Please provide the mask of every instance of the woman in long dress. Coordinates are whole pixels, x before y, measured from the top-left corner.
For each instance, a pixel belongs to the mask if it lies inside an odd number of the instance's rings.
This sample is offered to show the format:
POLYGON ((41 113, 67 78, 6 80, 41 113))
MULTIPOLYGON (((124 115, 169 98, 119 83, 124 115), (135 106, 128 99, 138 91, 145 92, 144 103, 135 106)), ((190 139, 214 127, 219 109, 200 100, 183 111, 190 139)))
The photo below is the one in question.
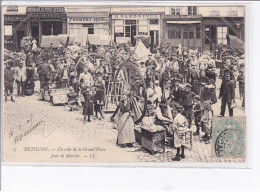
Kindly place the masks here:
POLYGON ((119 112, 118 129, 117 145, 121 145, 123 147, 127 146, 128 147, 132 147, 136 140, 135 141, 134 127, 134 123, 133 119, 131 115, 131 109, 129 100, 126 95, 123 95, 119 104, 120 114, 119 112))

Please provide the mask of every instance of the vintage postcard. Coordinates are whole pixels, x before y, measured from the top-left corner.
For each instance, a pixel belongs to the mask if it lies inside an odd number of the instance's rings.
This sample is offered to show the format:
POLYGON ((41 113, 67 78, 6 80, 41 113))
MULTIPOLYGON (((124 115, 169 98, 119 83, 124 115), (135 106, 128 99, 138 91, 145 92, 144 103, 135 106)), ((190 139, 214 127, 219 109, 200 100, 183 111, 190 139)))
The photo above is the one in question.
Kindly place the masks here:
POLYGON ((245 81, 246 70, 245 59, 245 7, 237 5, 207 6, 203 5, 181 6, 139 6, 51 5, 6 5, 1 6, 2 12, 2 77, 2 159, 5 164, 25 164, 78 163, 83 164, 144 163, 148 164, 195 163, 244 163, 246 159, 246 146, 245 81))

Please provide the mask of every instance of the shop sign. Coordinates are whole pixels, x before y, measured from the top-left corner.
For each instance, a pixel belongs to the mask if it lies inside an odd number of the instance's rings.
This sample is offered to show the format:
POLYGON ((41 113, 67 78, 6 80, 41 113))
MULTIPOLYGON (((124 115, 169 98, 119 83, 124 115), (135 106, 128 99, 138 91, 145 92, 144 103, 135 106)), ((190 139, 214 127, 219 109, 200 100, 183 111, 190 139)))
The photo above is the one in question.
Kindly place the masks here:
POLYGON ((129 14, 125 15, 121 14, 115 14, 117 15, 113 15, 112 18, 115 19, 141 19, 156 18, 160 18, 160 14, 129 14))
POLYGON ((5 15, 4 17, 4 21, 20 21, 24 20, 26 16, 24 15, 5 15))
POLYGON ((69 17, 69 22, 72 23, 103 23, 108 21, 108 18, 102 17, 69 17))
POLYGON ((39 13, 40 12, 57 12, 55 13, 60 12, 65 12, 65 11, 64 7, 28 7, 27 10, 27 12, 35 12, 39 13))
POLYGON ((31 18, 66 18, 66 14, 64 13, 30 13, 27 15, 31 18))
POLYGON ((8 6, 6 10, 8 11, 6 12, 18 12, 18 6, 8 6))

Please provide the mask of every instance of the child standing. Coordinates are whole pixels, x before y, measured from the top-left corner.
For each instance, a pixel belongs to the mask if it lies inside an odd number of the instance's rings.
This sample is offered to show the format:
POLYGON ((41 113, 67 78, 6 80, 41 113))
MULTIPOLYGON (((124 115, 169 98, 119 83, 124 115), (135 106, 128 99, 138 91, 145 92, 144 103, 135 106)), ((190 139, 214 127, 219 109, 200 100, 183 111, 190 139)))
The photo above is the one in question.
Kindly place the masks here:
POLYGON ((104 97, 105 87, 105 83, 101 76, 100 75, 97 79, 96 84, 95 82, 96 89, 96 93, 94 97, 94 108, 96 116, 97 119, 98 117, 98 113, 100 113, 102 119, 103 117, 102 111, 102 107, 104 104, 104 97))
POLYGON ((197 129, 195 133, 194 132, 194 136, 197 135, 201 134, 199 133, 200 129, 201 115, 202 108, 201 106, 200 97, 201 96, 197 95, 195 96, 194 96, 193 100, 194 102, 193 109, 195 121, 195 125, 197 129))
POLYGON ((212 130, 212 121, 213 113, 211 105, 211 101, 209 100, 205 101, 204 101, 202 105, 202 113, 201 122, 202 130, 205 134, 202 138, 204 139, 205 143, 206 144, 210 143, 211 136, 212 130))

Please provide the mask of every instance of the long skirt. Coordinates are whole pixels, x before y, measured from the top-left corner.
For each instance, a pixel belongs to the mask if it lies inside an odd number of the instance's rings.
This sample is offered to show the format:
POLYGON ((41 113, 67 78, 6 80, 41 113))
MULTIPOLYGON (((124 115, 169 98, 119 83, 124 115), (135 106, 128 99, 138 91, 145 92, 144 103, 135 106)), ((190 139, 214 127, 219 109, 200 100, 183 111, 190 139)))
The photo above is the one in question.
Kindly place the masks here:
POLYGON ((83 107, 83 115, 85 116, 89 115, 93 115, 93 102, 91 101, 85 101, 83 107))
POLYGON ((215 104, 217 102, 216 89, 210 88, 212 89, 205 88, 204 89, 203 94, 204 92, 203 97, 204 102, 206 100, 211 100, 212 104, 215 104))
POLYGON ((117 143, 120 144, 134 143, 135 141, 134 127, 134 123, 133 119, 128 112, 123 114, 122 114, 118 121, 118 132, 117 143))

